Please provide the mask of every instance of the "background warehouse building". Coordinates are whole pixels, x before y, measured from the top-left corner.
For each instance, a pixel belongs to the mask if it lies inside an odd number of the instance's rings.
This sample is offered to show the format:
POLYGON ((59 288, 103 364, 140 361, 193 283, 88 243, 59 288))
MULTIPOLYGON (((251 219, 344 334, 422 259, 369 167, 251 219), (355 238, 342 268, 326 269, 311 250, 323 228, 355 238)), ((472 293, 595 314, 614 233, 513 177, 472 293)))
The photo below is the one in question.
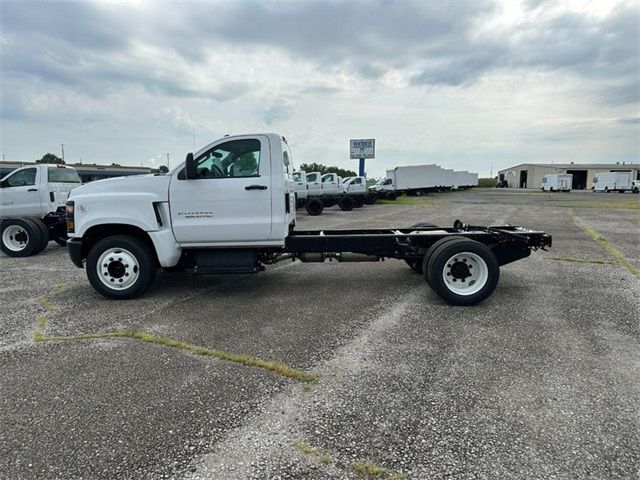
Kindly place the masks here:
POLYGON ((498 171, 498 184, 505 180, 509 188, 527 188, 540 189, 542 185, 542 178, 548 174, 573 174, 573 189, 590 189, 594 177, 601 173, 612 172, 630 172, 632 179, 640 179, 640 164, 627 164, 623 163, 609 164, 582 164, 570 163, 568 164, 521 164, 502 170, 498 171))
MULTIPOLYGON (((152 173, 151 168, 145 167, 110 165, 111 166, 91 164, 67 164, 67 166, 73 167, 77 172, 81 179, 82 183, 85 183, 106 178, 135 175, 147 174, 152 173)), ((10 172, 17 168, 28 165, 36 164, 33 162, 0 162, 0 178, 5 176, 10 172)))

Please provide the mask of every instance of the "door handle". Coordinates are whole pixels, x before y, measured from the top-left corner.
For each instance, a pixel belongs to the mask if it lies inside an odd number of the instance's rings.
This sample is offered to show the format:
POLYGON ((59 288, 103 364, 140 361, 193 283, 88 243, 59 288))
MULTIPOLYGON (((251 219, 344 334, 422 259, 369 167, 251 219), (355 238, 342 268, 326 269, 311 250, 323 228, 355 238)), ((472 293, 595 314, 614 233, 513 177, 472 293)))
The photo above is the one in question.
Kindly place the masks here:
POLYGON ((245 190, 266 190, 268 187, 264 185, 251 185, 245 187, 245 190))
POLYGON ((39 190, 37 188, 34 188, 26 190, 29 192, 34 192, 39 190))

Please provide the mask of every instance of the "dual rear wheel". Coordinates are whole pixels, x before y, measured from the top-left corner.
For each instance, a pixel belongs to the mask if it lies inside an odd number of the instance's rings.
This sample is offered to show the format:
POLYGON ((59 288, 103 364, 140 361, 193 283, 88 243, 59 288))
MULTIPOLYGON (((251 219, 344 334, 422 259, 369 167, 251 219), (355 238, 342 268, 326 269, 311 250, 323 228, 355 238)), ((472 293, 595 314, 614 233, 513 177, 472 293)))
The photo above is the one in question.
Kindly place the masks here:
MULTIPOLYGON (((436 242, 430 247, 420 263, 425 280, 429 285, 439 296, 452 305, 468 306, 477 304, 483 301, 493 293, 497 285, 500 273, 498 260, 495 255, 486 245, 471 239, 460 237, 447 237, 436 242)), ((410 265, 415 271, 418 265, 410 265)))

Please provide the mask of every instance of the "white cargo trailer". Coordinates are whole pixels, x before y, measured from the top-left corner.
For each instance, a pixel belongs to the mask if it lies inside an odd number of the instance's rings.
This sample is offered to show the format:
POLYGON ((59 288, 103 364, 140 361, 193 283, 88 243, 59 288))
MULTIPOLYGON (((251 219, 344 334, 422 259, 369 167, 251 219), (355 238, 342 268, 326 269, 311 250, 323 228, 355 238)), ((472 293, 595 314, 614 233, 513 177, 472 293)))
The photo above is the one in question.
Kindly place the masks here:
POLYGON ((544 191, 563 191, 570 192, 572 189, 573 174, 548 174, 543 177, 542 181, 541 190, 544 191))
POLYGON ((601 191, 605 192, 618 191, 619 193, 623 193, 627 190, 632 190, 632 180, 630 172, 611 172, 607 173, 602 173, 593 178, 592 191, 597 192, 601 191))

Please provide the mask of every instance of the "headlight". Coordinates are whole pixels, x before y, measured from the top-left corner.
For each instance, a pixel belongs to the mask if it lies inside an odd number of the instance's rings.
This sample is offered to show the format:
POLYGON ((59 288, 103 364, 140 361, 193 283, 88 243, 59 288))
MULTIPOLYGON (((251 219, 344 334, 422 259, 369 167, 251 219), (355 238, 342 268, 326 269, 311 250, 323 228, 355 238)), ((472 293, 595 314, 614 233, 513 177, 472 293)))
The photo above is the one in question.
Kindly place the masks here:
POLYGON ((74 233, 75 229, 74 212, 75 212, 74 203, 73 201, 68 201, 66 204, 66 219, 67 233, 74 233))

